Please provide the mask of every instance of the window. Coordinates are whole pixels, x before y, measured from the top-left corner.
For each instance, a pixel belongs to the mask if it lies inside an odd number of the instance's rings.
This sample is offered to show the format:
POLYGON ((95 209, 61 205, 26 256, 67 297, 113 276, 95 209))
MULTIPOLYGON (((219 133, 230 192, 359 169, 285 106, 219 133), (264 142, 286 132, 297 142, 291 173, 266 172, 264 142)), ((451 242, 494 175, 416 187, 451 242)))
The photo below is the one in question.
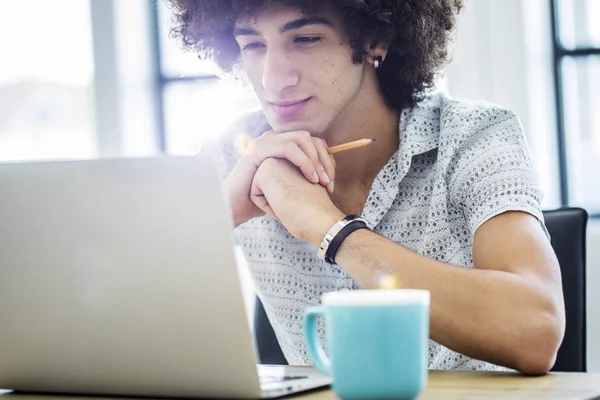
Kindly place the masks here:
POLYGON ((600 180, 597 176, 600 165, 600 83, 600 26, 597 22, 600 18, 600 2, 596 0, 550 0, 553 16, 554 51, 556 95, 557 101, 559 156, 561 175, 561 200, 564 205, 573 205, 585 207, 592 215, 600 215, 600 180))
POLYGON ((64 159, 94 157, 97 152, 96 136, 92 105, 94 68, 91 33, 90 1, 74 0, 32 0, 27 2, 5 1, 0 3, 0 47, 2 51, 0 66, 0 161, 60 158, 64 159))
MULTIPOLYGON (((158 76, 159 100, 162 111, 162 125, 159 129, 161 138, 162 150, 169 154, 188 154, 196 152, 203 139, 221 133, 240 113, 260 107, 252 89, 219 77, 220 70, 212 62, 199 60, 196 54, 183 52, 177 40, 168 36, 172 25, 170 19, 171 15, 165 1, 159 1, 154 10, 154 26, 152 30, 157 34, 155 41, 157 48, 156 56, 158 76)), ((251 276, 240 248, 236 247, 235 252, 249 325, 252 327, 255 293, 251 276)))
POLYGON ((260 106, 251 89, 240 84, 219 78, 219 69, 209 61, 199 60, 196 54, 183 52, 177 40, 168 36, 172 25, 170 18, 171 14, 164 1, 159 1, 157 9, 158 54, 160 93, 164 117, 161 129, 163 150, 170 154, 184 154, 196 152, 204 137, 220 134, 240 113, 260 106))

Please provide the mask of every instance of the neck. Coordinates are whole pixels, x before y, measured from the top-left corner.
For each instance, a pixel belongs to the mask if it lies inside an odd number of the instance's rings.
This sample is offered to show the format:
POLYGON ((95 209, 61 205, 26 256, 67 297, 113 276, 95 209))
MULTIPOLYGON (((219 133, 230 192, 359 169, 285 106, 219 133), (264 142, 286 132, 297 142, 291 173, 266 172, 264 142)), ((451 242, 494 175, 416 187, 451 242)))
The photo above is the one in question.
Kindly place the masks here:
POLYGON ((336 164, 336 188, 344 188, 353 189, 366 184, 370 185, 379 172, 399 147, 399 121, 400 113, 387 105, 379 88, 374 71, 367 71, 360 89, 355 98, 336 119, 323 136, 329 146, 335 145, 358 139, 369 138, 377 141, 365 147, 335 154, 336 164))

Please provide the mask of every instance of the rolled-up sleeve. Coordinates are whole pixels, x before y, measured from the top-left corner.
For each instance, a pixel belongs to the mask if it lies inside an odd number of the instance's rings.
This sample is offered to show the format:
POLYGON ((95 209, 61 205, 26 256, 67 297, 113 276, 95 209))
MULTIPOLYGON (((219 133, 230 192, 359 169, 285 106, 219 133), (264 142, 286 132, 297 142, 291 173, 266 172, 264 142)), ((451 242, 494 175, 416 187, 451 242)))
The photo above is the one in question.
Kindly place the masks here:
POLYGON ((541 207, 543 193, 539 185, 530 150, 519 119, 514 113, 509 110, 498 108, 474 125, 457 149, 454 160, 454 172, 450 189, 452 199, 463 212, 473 236, 481 225, 493 217, 508 211, 521 211, 529 213, 537 218, 548 236, 544 223, 541 207))

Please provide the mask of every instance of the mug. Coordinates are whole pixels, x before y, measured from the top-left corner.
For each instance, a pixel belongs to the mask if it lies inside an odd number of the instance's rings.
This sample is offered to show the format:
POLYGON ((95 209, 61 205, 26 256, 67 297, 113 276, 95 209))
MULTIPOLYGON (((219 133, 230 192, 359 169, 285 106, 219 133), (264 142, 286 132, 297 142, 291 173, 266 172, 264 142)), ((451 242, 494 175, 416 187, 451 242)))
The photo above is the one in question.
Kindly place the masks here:
POLYGON ((414 399, 422 393, 427 382, 428 368, 429 314, 430 293, 425 290, 397 289, 399 290, 361 290, 330 292, 323 295, 321 306, 307 308, 304 317, 304 331, 308 353, 316 367, 324 373, 332 377, 332 389, 341 399, 414 399), (329 357, 324 351, 317 332, 317 316, 324 316, 329 357))

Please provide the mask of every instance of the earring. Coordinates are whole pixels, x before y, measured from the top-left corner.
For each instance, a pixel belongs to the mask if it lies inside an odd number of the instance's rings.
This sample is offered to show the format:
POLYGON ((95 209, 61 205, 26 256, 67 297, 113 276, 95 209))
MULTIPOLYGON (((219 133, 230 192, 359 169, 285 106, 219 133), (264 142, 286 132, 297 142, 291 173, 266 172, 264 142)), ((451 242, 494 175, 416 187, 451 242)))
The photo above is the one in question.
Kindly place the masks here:
POLYGON ((383 60, 381 56, 377 56, 375 57, 374 58, 373 65, 375 69, 379 69, 381 66, 383 62, 383 60))

